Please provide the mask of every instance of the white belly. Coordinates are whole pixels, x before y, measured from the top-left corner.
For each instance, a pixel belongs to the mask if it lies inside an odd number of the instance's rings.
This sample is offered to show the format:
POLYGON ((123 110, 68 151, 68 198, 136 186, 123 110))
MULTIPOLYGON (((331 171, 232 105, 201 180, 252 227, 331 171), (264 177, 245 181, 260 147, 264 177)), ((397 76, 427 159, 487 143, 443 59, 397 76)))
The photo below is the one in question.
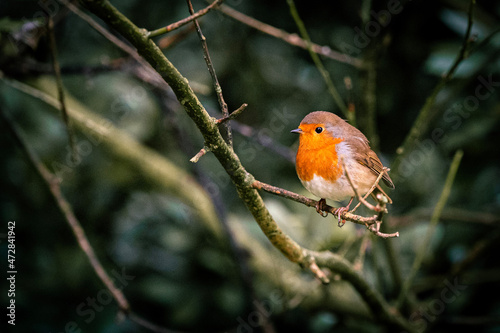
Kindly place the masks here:
MULTIPOLYGON (((341 177, 332 183, 317 175, 314 175, 313 179, 306 181, 302 181, 302 183, 306 189, 317 197, 331 200, 339 202, 355 196, 354 190, 353 189, 344 173, 343 173, 341 177)), ((357 162, 350 163, 347 160, 346 167, 352 181, 356 187, 360 195, 364 195, 369 191, 376 180, 377 177, 367 168, 357 162), (363 175, 362 177, 355 175, 363 175)))

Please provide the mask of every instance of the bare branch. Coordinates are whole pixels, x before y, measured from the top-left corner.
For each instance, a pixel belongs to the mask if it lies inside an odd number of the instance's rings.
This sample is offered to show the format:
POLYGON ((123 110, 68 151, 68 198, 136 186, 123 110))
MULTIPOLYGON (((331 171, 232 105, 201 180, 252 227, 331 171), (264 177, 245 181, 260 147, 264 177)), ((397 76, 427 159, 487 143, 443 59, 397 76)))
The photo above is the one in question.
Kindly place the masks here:
POLYGON ((148 37, 151 38, 170 32, 179 28, 207 14, 211 10, 215 8, 221 4, 224 0, 215 0, 214 2, 205 8, 195 13, 193 13, 188 17, 171 24, 165 27, 152 31, 147 34, 148 37))
MULTIPOLYGON (((224 14, 232 18, 261 32, 282 40, 290 44, 307 50, 307 44, 305 40, 301 38, 296 34, 292 34, 257 20, 238 11, 226 5, 221 5, 217 9, 224 14)), ((346 54, 343 54, 333 50, 329 47, 311 43, 312 50, 316 53, 334 60, 351 65, 357 68, 361 68, 362 64, 361 60, 352 57, 346 54)))
MULTIPOLYGON (((252 187, 263 190, 269 193, 277 195, 306 205, 306 206, 316 208, 318 201, 306 197, 290 191, 277 187, 255 180, 252 187)), ((376 223, 377 215, 370 217, 365 217, 358 215, 353 214, 349 212, 343 212, 341 215, 341 219, 362 225, 371 225, 376 223)), ((335 215, 336 208, 325 204, 325 212, 335 215)))
POLYGON ((245 110, 248 105, 249 104, 244 103, 237 109, 228 115, 227 115, 222 118, 216 120, 216 123, 219 124, 225 123, 226 121, 231 120, 237 117, 245 110))

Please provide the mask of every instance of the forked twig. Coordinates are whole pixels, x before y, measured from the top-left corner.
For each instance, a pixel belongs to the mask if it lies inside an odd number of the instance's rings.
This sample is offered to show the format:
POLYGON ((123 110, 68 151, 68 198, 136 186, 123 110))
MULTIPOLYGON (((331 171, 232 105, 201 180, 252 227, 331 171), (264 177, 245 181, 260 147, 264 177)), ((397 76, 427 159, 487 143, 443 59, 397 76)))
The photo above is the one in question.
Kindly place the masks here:
POLYGON ((227 121, 232 120, 238 116, 245 110, 248 105, 247 103, 244 103, 237 109, 228 115, 216 120, 216 123, 219 124, 225 123, 227 121))
MULTIPOLYGON (((222 124, 226 122, 235 118, 245 110, 248 105, 248 104, 244 103, 237 109, 228 115, 221 118, 215 120, 216 125, 222 124)), ((201 157, 205 155, 206 153, 210 151, 210 147, 204 146, 197 154, 190 159, 190 162, 195 163, 197 163, 201 157)))

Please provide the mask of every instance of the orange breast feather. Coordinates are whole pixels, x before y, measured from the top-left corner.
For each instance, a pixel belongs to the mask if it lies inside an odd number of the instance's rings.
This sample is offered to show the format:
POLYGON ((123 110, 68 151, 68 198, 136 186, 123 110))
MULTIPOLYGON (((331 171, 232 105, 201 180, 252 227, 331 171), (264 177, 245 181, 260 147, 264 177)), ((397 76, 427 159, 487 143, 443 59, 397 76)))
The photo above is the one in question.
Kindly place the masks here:
POLYGON ((312 180, 315 174, 331 182, 335 182, 342 174, 342 168, 339 162, 335 146, 344 140, 343 139, 330 137, 322 137, 321 140, 323 144, 317 144, 320 142, 310 142, 320 139, 313 137, 308 137, 308 135, 301 135, 299 148, 297 152, 296 161, 296 167, 297 173, 301 180, 306 181, 312 180))

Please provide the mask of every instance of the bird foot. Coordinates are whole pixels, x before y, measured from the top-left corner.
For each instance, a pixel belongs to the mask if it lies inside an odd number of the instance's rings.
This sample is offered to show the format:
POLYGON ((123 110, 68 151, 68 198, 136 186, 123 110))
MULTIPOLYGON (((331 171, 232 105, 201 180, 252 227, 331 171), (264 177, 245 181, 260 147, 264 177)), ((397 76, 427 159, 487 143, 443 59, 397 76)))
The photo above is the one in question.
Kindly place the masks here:
POLYGON ((319 214, 323 217, 327 217, 328 213, 326 210, 326 205, 327 207, 326 200, 322 198, 317 203, 315 207, 318 214, 319 214))
POLYGON ((348 212, 349 208, 350 207, 339 207, 341 208, 337 208, 334 212, 334 214, 338 216, 338 227, 343 227, 345 223, 345 222, 346 221, 341 219, 341 214, 348 212))
POLYGON ((341 214, 342 214, 349 211, 349 208, 354 198, 352 196, 347 206, 337 208, 334 212, 334 214, 338 216, 338 227, 343 227, 345 223, 345 222, 346 221, 341 219, 341 214))

